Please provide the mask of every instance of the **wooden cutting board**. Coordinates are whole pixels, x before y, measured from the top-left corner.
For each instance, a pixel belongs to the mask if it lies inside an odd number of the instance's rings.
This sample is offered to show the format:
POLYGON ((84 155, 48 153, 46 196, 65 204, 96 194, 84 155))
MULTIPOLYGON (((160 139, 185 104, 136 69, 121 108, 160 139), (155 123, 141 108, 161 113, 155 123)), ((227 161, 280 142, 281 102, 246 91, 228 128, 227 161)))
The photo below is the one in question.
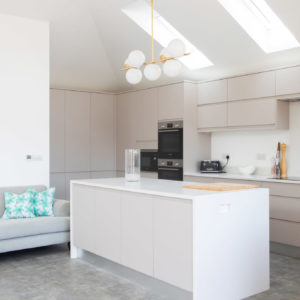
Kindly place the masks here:
POLYGON ((184 188, 191 189, 203 190, 210 191, 229 191, 240 190, 258 188, 258 186, 254 185, 239 184, 231 183, 206 183, 208 184, 192 185, 185 185, 184 188))

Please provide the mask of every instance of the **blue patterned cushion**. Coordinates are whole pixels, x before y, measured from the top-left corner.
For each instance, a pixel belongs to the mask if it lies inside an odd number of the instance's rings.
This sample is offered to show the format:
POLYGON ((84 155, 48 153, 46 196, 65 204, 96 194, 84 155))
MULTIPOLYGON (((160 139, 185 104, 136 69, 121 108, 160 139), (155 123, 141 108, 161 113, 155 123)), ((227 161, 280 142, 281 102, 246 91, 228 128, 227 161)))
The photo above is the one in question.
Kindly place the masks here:
POLYGON ((18 194, 7 192, 5 192, 4 195, 5 206, 5 210, 4 214, 2 218, 5 219, 31 218, 35 217, 33 204, 32 201, 31 193, 26 192, 22 194, 18 194))
POLYGON ((36 192, 36 191, 32 189, 28 189, 27 192, 31 194, 32 198, 32 202, 34 207, 34 212, 35 216, 54 216, 54 212, 53 208, 54 200, 55 188, 50 188, 46 190, 41 192, 36 192))

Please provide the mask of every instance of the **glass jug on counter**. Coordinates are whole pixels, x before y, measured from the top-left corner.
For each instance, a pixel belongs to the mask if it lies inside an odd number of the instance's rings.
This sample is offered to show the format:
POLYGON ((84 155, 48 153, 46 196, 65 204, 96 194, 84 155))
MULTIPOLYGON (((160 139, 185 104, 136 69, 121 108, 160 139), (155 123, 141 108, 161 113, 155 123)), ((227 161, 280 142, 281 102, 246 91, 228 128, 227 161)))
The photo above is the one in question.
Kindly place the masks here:
POLYGON ((125 152, 125 179, 130 182, 135 182, 140 180, 140 150, 138 149, 126 149, 125 152))

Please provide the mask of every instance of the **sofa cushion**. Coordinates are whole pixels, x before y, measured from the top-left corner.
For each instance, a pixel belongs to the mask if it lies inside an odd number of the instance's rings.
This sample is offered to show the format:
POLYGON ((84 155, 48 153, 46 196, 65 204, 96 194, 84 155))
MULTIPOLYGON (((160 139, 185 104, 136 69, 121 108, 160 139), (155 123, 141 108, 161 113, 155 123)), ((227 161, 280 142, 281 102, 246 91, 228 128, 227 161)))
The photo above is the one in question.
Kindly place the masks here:
POLYGON ((42 234, 59 232, 70 231, 70 217, 35 217, 37 218, 25 219, 0 219, 0 240, 10 239, 15 238, 35 235, 42 234))
POLYGON ((25 193, 28 188, 32 188, 39 192, 44 190, 48 188, 47 187, 42 185, 36 186, 32 185, 34 186, 25 186, 7 187, 0 187, 0 218, 4 213, 5 208, 4 199, 4 192, 10 192, 18 194, 25 193))
POLYGON ((5 204, 5 210, 4 214, 2 218, 5 219, 9 219, 30 218, 35 218, 34 209, 32 198, 32 194, 27 192, 20 194, 16 194, 8 192, 4 192, 5 204))
POLYGON ((31 193, 32 201, 34 208, 34 212, 35 216, 54 216, 54 212, 53 207, 54 201, 55 187, 53 187, 41 192, 38 192, 33 189, 28 189, 27 192, 31 193))

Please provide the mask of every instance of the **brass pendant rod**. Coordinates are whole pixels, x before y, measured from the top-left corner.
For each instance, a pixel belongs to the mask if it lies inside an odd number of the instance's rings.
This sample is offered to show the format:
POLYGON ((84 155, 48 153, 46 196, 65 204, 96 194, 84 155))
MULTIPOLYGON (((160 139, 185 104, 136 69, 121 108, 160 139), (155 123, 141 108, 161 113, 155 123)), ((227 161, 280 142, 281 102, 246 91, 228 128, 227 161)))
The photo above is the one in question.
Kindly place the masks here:
POLYGON ((151 12, 152 28, 152 63, 154 60, 154 0, 151 0, 151 12))

